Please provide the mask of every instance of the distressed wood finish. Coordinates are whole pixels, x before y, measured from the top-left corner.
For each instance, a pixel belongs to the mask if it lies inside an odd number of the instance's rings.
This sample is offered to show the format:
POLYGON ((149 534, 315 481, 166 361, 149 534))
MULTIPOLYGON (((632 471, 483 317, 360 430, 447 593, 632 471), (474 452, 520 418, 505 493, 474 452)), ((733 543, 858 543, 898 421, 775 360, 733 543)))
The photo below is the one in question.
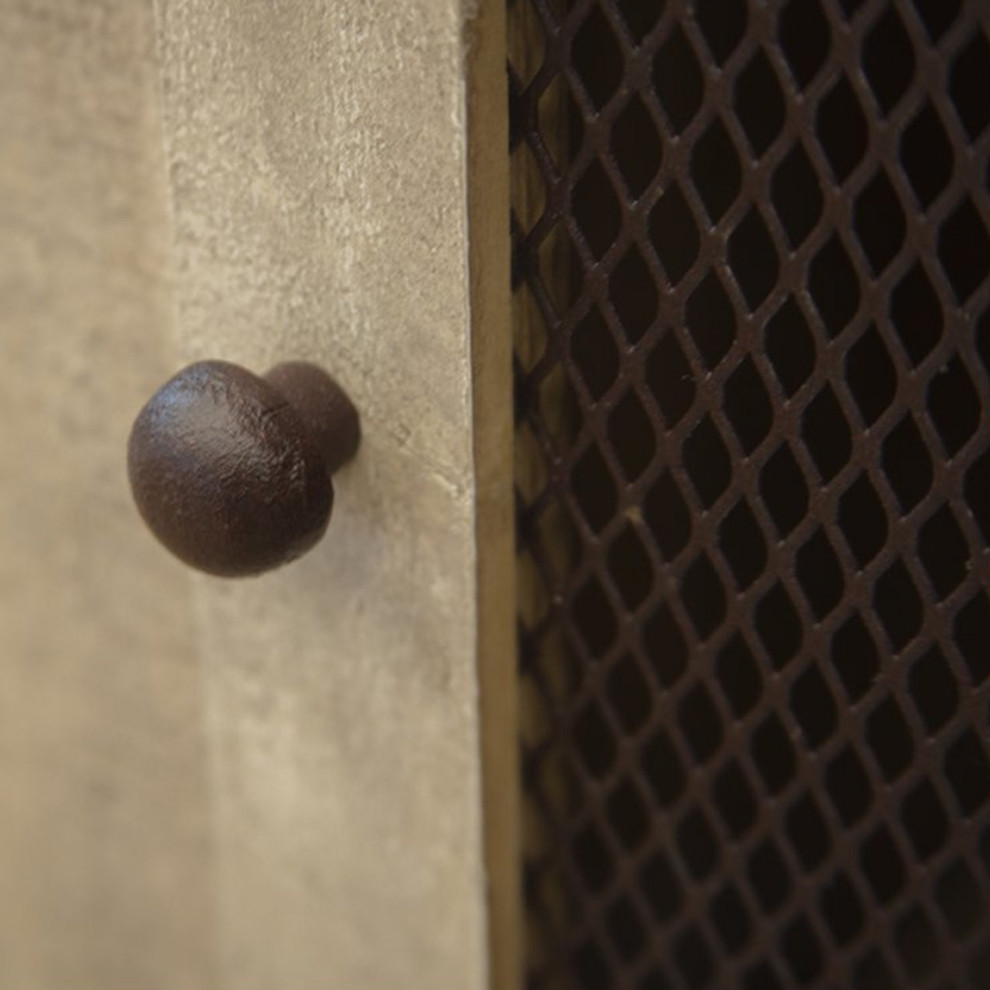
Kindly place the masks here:
POLYGON ((5 299, 0 336, 0 681, 0 986, 47 988, 272 988, 513 987, 518 976, 517 776, 515 758, 504 26, 502 0, 222 2, 218 0, 29 0, 0 7, 0 277, 5 299), (125 443, 133 417, 160 383, 185 363, 213 356, 259 370, 281 360, 310 359, 335 375, 360 408, 363 438, 359 456, 336 475, 334 515, 325 541, 290 568, 239 583, 191 575, 145 532, 126 490, 125 443))
POLYGON ((131 418, 177 360, 171 346, 167 217, 150 4, 113 0, 98 3, 33 0, 0 6, 0 485, 0 987, 99 990, 198 990, 215 985, 210 807, 198 657, 188 580, 142 532, 127 489, 124 456, 131 418))
MULTIPOLYGON (((486 987, 489 964, 479 705, 479 621, 502 654, 484 653, 486 685, 508 699, 513 689, 511 596, 509 560, 507 259, 504 125, 496 127, 497 158, 471 159, 468 153, 469 63, 475 50, 485 51, 484 78, 472 77, 473 106, 497 125, 504 110, 504 74, 494 2, 479 21, 456 0, 257 4, 196 0, 161 0, 157 5, 165 100, 166 141, 176 239, 179 348, 186 360, 219 354, 254 368, 292 357, 315 361, 335 375, 361 411, 363 440, 358 457, 337 476, 334 518, 324 543, 290 569, 245 584, 197 583, 216 820, 221 968, 238 988, 322 985, 330 966, 335 987, 409 986, 486 987), (494 182, 491 210, 502 226, 482 227, 485 211, 473 202, 478 238, 471 237, 469 192, 472 167, 494 182), (473 391, 492 398, 475 444, 473 391), (470 279, 485 258, 492 264, 490 280, 470 279), (485 467, 480 497, 475 456, 485 467), (488 591, 479 611, 479 580, 488 591)), ((512 740, 511 707, 486 697, 486 712, 501 720, 485 743, 502 783, 490 796, 489 863, 515 872, 512 740)), ((509 931, 507 885, 495 884, 501 931, 509 931)))

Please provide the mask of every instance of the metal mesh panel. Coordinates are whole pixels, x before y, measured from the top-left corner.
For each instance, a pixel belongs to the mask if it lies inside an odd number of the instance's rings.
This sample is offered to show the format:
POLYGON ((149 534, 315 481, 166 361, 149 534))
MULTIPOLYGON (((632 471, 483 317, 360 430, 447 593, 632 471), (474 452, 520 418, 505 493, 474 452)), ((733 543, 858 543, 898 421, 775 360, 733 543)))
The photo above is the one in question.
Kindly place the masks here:
POLYGON ((985 403, 990 376, 990 5, 974 0, 666 0, 510 0, 510 77, 514 179, 518 511, 529 985, 543 988, 990 988, 990 432, 985 403))

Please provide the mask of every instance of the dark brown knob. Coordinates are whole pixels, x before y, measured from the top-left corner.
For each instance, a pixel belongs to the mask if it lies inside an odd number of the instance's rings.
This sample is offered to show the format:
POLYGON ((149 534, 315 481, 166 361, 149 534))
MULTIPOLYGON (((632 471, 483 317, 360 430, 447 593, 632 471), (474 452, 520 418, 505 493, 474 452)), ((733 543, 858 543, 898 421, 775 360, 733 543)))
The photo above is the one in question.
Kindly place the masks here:
POLYGON ((159 540, 181 560, 207 573, 223 576, 244 576, 260 573, 294 560, 318 542, 329 523, 333 500, 331 474, 355 454, 360 436, 358 413, 340 387, 318 367, 300 362, 278 365, 263 378, 227 361, 204 361, 190 365, 164 384, 139 413, 130 434, 127 465, 134 498, 142 517, 159 540))

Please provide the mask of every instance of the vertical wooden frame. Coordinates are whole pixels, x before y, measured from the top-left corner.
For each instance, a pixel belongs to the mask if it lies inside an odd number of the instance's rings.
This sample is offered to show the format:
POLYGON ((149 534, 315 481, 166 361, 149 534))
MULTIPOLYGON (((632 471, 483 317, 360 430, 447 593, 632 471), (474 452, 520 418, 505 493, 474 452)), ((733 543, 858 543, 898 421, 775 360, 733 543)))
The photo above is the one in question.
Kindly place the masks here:
POLYGON ((504 11, 500 0, 250 4, 207 0, 156 0, 175 249, 178 346, 183 359, 218 356, 260 368, 276 360, 302 357, 325 365, 349 391, 362 413, 363 443, 358 459, 339 476, 335 513, 325 545, 285 572, 238 584, 195 579, 214 814, 218 956, 222 982, 238 986, 403 986, 512 987, 519 969, 516 734, 512 572, 511 415, 504 11))

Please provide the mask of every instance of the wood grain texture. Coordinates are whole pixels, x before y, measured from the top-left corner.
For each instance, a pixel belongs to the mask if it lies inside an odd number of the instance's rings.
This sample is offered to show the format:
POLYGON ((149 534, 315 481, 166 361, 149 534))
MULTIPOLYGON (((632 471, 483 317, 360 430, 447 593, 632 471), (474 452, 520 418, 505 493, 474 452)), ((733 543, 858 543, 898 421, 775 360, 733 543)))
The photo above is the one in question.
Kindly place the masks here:
POLYGON ((3 0, 0 4, 0 464, 0 984, 4 988, 103 990, 215 987, 212 860, 199 668, 188 579, 145 537, 129 496, 123 455, 131 419, 172 365, 167 218, 150 1, 3 0))
MULTIPOLYGON (((488 492, 482 500, 476 488, 472 370, 466 13, 459 0, 290 0, 276 5, 213 0, 159 0, 157 7, 177 268, 177 337, 184 360, 218 355, 261 371, 274 361, 301 358, 323 364, 351 394, 362 415, 362 448, 337 478, 334 515, 325 543, 290 569, 237 585, 202 579, 196 586, 215 817, 220 963, 224 986, 269 988, 483 987, 489 985, 478 674, 479 505, 511 526, 507 490, 495 495, 490 455, 484 450, 488 492)), ((492 442, 507 447, 508 427, 497 427, 492 442)), ((508 389, 499 397, 507 419, 508 389)))

